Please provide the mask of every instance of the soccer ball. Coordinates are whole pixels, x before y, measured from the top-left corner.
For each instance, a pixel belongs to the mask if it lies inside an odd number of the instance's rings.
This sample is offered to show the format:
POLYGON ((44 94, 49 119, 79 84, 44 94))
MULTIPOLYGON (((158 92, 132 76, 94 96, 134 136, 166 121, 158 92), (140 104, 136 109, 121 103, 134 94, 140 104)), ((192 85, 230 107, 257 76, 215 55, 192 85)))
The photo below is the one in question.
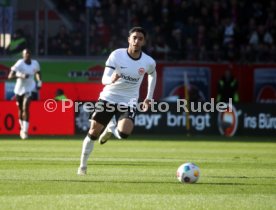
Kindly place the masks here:
POLYGON ((193 163, 183 163, 177 170, 177 179, 182 183, 194 183, 198 181, 200 174, 200 170, 198 166, 193 163))

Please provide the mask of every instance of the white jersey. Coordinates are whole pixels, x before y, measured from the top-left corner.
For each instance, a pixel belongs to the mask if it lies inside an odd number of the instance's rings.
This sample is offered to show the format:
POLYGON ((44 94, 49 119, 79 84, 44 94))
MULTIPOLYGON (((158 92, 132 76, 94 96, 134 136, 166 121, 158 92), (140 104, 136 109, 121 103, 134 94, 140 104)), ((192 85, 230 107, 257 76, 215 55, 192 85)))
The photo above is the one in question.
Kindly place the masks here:
POLYGON ((111 53, 106 63, 106 67, 112 69, 117 72, 120 77, 116 82, 105 86, 103 90, 100 94, 100 99, 102 99, 112 103, 125 103, 131 106, 135 105, 139 97, 139 90, 145 73, 151 74, 155 71, 156 63, 151 57, 146 54, 142 52, 140 57, 137 59, 135 59, 130 56, 125 48, 121 48, 116 50, 111 53))
POLYGON ((31 91, 35 90, 35 85, 34 76, 36 72, 40 71, 40 67, 38 62, 37 61, 32 59, 30 64, 29 65, 25 63, 23 59, 19 59, 11 68, 12 71, 16 72, 16 75, 19 76, 22 74, 26 74, 30 76, 29 77, 25 79, 19 78, 17 78, 16 83, 14 90, 14 93, 17 95, 24 95, 22 94, 33 92, 31 91))

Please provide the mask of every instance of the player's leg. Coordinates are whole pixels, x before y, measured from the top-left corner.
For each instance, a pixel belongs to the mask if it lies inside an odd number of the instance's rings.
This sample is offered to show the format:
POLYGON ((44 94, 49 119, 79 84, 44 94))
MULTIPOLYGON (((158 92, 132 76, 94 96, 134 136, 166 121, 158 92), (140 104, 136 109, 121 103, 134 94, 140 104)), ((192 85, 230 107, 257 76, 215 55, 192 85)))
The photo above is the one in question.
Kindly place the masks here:
POLYGON ((99 138, 99 143, 101 144, 105 144, 111 137, 113 132, 116 127, 117 124, 116 121, 115 115, 114 115, 102 133, 99 138))
POLYGON ((22 129, 23 125, 23 96, 16 95, 16 104, 18 108, 18 118, 20 127, 20 131, 22 129))
POLYGON ((125 139, 132 133, 134 126, 134 120, 136 113, 136 109, 134 108, 130 108, 129 106, 128 111, 123 112, 119 112, 120 116, 117 125, 116 124, 115 119, 114 121, 115 118, 112 119, 104 131, 101 135, 99 139, 100 143, 103 144, 107 142, 111 135, 112 132, 114 136, 119 139, 125 139))
POLYGON ((136 108, 130 107, 128 107, 128 111, 124 112, 122 112, 118 121, 117 127, 115 128, 113 132, 116 138, 117 137, 119 139, 124 139, 128 138, 128 136, 132 133, 134 126, 134 121, 136 114, 137 111, 136 108))
POLYGON ((124 139, 128 138, 128 137, 132 132, 134 127, 134 123, 132 119, 128 118, 123 118, 119 120, 117 126, 114 130, 113 132, 114 136, 118 138, 119 139, 124 139))
POLYGON ((90 128, 87 135, 84 139, 82 146, 82 151, 80 161, 80 166, 78 169, 78 175, 85 175, 87 170, 87 162, 89 157, 93 150, 94 146, 94 141, 97 140, 97 139, 104 127, 105 126, 92 119, 91 122, 90 128))
POLYGON ((20 134, 21 138, 24 139, 28 138, 29 121, 30 112, 29 111, 31 99, 31 95, 29 94, 25 94, 23 95, 22 112, 22 126, 20 134))
POLYGON ((102 103, 102 105, 99 105, 100 110, 95 110, 91 117, 91 125, 87 135, 83 141, 81 157, 80 164, 80 166, 78 170, 78 174, 80 175, 84 175, 86 174, 87 166, 87 162, 89 157, 93 150, 94 146, 94 142, 100 135, 114 114, 114 112, 110 112, 106 111, 106 102, 99 101, 98 103, 102 103))

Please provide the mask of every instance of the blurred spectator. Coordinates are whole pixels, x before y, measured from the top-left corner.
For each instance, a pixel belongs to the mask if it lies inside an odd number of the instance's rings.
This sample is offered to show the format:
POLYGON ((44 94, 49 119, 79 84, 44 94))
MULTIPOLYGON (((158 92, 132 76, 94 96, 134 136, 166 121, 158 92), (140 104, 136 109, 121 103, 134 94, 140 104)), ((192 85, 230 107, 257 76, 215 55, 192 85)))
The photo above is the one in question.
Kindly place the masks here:
POLYGON ((228 44, 232 42, 232 43, 235 42, 235 25, 233 21, 228 17, 229 18, 224 19, 225 24, 224 29, 223 41, 223 45, 227 46, 228 44))
MULTIPOLYGON (((264 1, 232 0, 221 1, 217 0, 210 1, 196 0, 141 0, 137 1, 129 0, 88 0, 84 1, 80 0, 61 0, 59 1, 54 1, 58 10, 68 17, 72 22, 74 29, 68 32, 64 26, 60 28, 56 35, 50 38, 48 42, 48 51, 50 55, 84 55, 85 49, 85 36, 87 19, 86 14, 86 9, 90 8, 90 30, 89 35, 90 45, 88 50, 90 55, 105 55, 125 40, 124 39, 127 34, 127 29, 131 26, 140 25, 149 31, 148 42, 145 51, 149 53, 155 53, 158 59, 162 59, 183 60, 187 59, 207 61, 253 61, 263 62, 275 60, 275 50, 276 28, 276 0, 264 1)), ((44 49, 42 42, 39 45, 44 49)), ((45 50, 41 50, 41 56, 45 50)), ((42 36, 40 40, 44 40, 42 36)))
POLYGON ((186 48, 185 46, 186 57, 184 57, 188 60, 194 61, 196 58, 196 48, 193 42, 192 38, 187 38, 186 41, 186 48))
POLYGON ((219 44, 215 43, 214 43, 210 52, 209 54, 208 52, 209 56, 208 58, 212 61, 217 61, 215 62, 220 61, 222 60, 222 55, 221 50, 219 44))
POLYGON ((207 43, 205 31, 205 27, 203 25, 199 25, 197 29, 197 36, 194 38, 196 38, 195 43, 196 43, 196 47, 200 52, 200 49, 205 48, 205 47, 207 43))
POLYGON ((169 41, 169 46, 171 50, 170 55, 172 60, 183 60, 184 58, 184 40, 182 36, 182 31, 180 29, 176 29, 172 31, 172 37, 169 41))
POLYGON ((22 53, 23 49, 27 48, 27 41, 25 37, 24 38, 23 30, 21 29, 17 29, 19 30, 16 30, 12 37, 11 41, 7 49, 7 54, 20 57, 22 53))
POLYGON ((227 69, 222 77, 218 82, 218 93, 216 101, 219 102, 229 102, 229 99, 232 99, 232 102, 236 103, 239 102, 238 86, 238 82, 234 77, 231 72, 230 69, 227 69))
POLYGON ((54 55, 71 55, 72 53, 70 47, 70 37, 68 34, 67 30, 64 25, 61 25, 59 29, 59 32, 55 36, 50 39, 50 47, 49 51, 54 55))
POLYGON ((67 98, 67 96, 65 95, 63 90, 61 89, 57 89, 56 94, 54 99, 57 101, 60 101, 68 99, 67 98))
POLYGON ((107 24, 105 24, 105 22, 103 18, 99 18, 97 22, 96 28, 97 34, 97 35, 99 38, 98 40, 100 45, 102 46, 102 53, 100 54, 107 54, 107 52, 106 52, 110 39, 110 32, 109 28, 107 24))
POLYGON ((188 21, 186 25, 184 24, 183 30, 183 34, 185 39, 189 38, 196 37, 197 28, 196 24, 195 19, 193 16, 189 16, 191 17, 188 17, 188 21))
POLYGON ((74 32, 72 36, 72 40, 71 47, 72 55, 85 55, 85 44, 84 40, 85 40, 82 33, 79 31, 75 31, 77 32, 74 32))
POLYGON ((164 59, 162 60, 167 59, 168 55, 168 54, 170 51, 170 49, 166 42, 165 43, 164 38, 162 35, 158 35, 160 36, 157 36, 155 41, 154 44, 154 52, 153 52, 155 59, 159 60, 164 59))
POLYGON ((86 0, 86 7, 94 8, 95 6, 96 8, 100 7, 100 4, 99 0, 86 0))
POLYGON ((43 30, 41 32, 40 30, 39 37, 39 48, 38 46, 39 52, 38 51, 39 55, 44 55, 45 53, 45 42, 44 37, 46 32, 43 30))
POLYGON ((231 61, 235 61, 238 56, 238 52, 237 48, 238 42, 236 26, 234 22, 228 17, 224 19, 224 23, 223 40, 224 58, 226 60, 231 61))

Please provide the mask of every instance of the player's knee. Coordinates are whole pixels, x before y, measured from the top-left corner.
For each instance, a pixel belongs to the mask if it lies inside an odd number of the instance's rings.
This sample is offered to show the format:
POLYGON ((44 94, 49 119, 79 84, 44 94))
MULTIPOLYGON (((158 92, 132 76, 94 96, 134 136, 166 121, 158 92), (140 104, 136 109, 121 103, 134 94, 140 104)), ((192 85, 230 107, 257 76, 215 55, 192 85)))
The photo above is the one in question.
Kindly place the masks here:
POLYGON ((101 133, 100 131, 102 131, 100 129, 90 128, 88 132, 88 137, 89 135, 90 139, 94 141, 97 140, 101 133))
POLYGON ((127 139, 129 135, 130 134, 127 134, 123 132, 120 132, 118 129, 118 132, 121 138, 123 139, 127 139))
POLYGON ((22 114, 23 121, 24 120, 28 121, 29 119, 29 113, 25 111, 23 111, 22 114))
POLYGON ((98 136, 91 134, 88 132, 87 136, 92 140, 94 141, 97 140, 98 136))

